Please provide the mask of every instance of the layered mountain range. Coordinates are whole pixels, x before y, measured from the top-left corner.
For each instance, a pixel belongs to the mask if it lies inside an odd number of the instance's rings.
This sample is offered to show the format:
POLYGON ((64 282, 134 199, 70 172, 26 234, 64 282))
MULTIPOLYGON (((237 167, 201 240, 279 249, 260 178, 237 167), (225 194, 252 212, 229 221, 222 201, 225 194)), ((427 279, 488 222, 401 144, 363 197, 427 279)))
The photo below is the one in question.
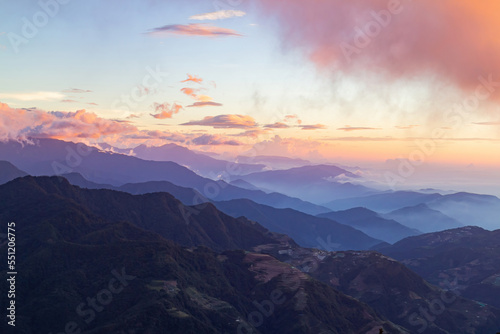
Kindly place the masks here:
MULTIPOLYGON (((243 159, 236 174, 231 172, 230 162, 225 162, 225 179, 202 177, 222 165, 193 152, 184 154, 191 157, 190 164, 170 161, 168 153, 180 151, 177 147, 138 148, 134 157, 112 148, 102 149, 50 139, 34 139, 32 144, 13 142, 0 143, 0 218, 0 221, 16 223, 18 314, 16 329, 21 333, 60 332, 109 333, 379 333, 381 329, 388 333, 491 333, 500 330, 499 278, 498 265, 500 243, 496 227, 499 199, 493 196, 464 193, 451 194, 381 191, 358 185, 359 177, 335 165, 304 165, 287 170, 261 171, 259 164, 243 159), (198 159, 208 166, 204 173, 200 172, 198 159)), ((8 242, 0 240, 0 251, 7 252, 8 242)), ((6 294, 1 293, 0 302, 7 303, 6 294)))

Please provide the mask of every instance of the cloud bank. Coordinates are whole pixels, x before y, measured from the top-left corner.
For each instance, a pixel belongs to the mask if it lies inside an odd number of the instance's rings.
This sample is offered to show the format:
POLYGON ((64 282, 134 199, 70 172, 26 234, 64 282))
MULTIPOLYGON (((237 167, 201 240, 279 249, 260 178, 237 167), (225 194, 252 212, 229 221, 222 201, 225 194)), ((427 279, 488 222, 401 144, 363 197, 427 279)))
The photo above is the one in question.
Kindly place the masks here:
POLYGON ((445 83, 451 83, 462 90, 473 93, 479 84, 479 76, 489 79, 497 90, 495 94, 497 101, 500 96, 500 40, 497 35, 500 30, 500 2, 492 0, 479 1, 461 0, 369 0, 318 0, 305 2, 301 0, 258 0, 262 13, 274 21, 278 21, 285 49, 296 49, 302 51, 322 72, 343 73, 360 76, 367 73, 377 73, 383 75, 387 80, 402 79, 412 79, 424 75, 445 83))

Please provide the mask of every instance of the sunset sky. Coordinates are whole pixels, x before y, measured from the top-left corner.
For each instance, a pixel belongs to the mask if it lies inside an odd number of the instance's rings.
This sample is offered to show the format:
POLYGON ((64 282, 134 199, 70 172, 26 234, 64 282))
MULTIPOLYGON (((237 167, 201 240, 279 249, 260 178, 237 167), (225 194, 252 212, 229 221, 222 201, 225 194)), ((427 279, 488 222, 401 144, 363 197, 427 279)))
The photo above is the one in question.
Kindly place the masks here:
POLYGON ((63 1, 36 1, 1 1, 0 24, 0 140, 33 137, 47 137, 91 143, 104 142, 120 147, 131 147, 145 142, 154 146, 171 142, 200 151, 215 152, 228 157, 251 153, 297 157, 319 161, 358 163, 398 159, 423 160, 428 163, 500 167, 500 3, 495 0, 475 2, 468 0, 372 1, 356 0, 269 0, 161 1, 157 0, 63 1))

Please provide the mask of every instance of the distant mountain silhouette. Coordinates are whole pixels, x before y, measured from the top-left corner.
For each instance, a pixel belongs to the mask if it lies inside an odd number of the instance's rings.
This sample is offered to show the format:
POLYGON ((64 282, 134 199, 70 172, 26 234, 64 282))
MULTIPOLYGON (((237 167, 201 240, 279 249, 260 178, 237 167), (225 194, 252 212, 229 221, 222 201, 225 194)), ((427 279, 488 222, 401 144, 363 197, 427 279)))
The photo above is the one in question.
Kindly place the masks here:
POLYGON ((348 209, 358 207, 363 207, 377 212, 386 213, 405 207, 413 206, 431 201, 443 196, 435 192, 432 194, 409 191, 396 191, 394 192, 387 192, 379 194, 375 194, 366 196, 356 197, 335 200, 323 205, 325 205, 335 211, 348 209))
MULTIPOLYGON (((371 210, 383 213, 387 213, 409 207, 416 207, 412 212, 404 212, 397 218, 410 214, 416 214, 417 210, 423 215, 421 219, 428 219, 434 214, 434 219, 437 219, 444 224, 444 228, 457 227, 456 221, 463 226, 468 225, 480 226, 492 230, 500 228, 500 199, 494 196, 488 195, 482 195, 462 192, 458 193, 443 195, 436 193, 422 193, 410 191, 397 191, 373 195, 335 200, 324 205, 334 210, 343 210, 355 207, 365 207, 371 210), (423 207, 417 207, 417 206, 424 203, 429 208, 438 211, 453 219, 448 221, 435 212, 431 212, 423 207)), ((418 228, 416 224, 431 224, 430 222, 422 221, 412 221, 410 217, 406 217, 410 227, 418 228)), ((397 220, 396 216, 388 216, 397 220)), ((405 224, 402 218, 401 223, 405 224)))
POLYGON ((434 284, 454 291, 465 297, 500 308, 500 230, 488 231, 481 228, 468 226, 449 230, 421 235, 404 239, 391 246, 380 249, 381 252, 401 261, 425 279, 434 284))
POLYGON ((235 159, 240 163, 264 164, 273 169, 284 169, 304 166, 311 165, 311 162, 307 160, 297 158, 293 158, 278 156, 273 156, 259 155, 257 156, 239 156, 235 159))
POLYGON ((311 247, 333 251, 334 250, 359 249, 369 249, 373 246, 382 242, 373 238, 354 228, 329 219, 316 217, 291 209, 277 209, 266 205, 258 204, 247 199, 241 199, 222 202, 214 202, 217 208, 226 213, 234 217, 238 217, 243 216, 257 222, 266 228, 274 232, 286 234, 293 238, 297 243, 303 247, 311 247))
POLYGON ((0 159, 6 159, 33 176, 50 175, 62 175, 76 172, 81 174, 87 180, 100 184, 108 184, 116 187, 129 183, 143 183, 153 181, 167 181, 179 186, 195 189, 206 197, 213 200, 226 200, 240 198, 249 198, 257 202, 281 208, 292 208, 312 214, 317 214, 330 211, 326 208, 278 193, 267 194, 259 190, 251 190, 239 188, 222 181, 214 181, 200 176, 188 169, 173 162, 155 161, 147 161, 134 157, 115 153, 105 152, 79 144, 50 139, 37 139, 37 145, 22 145, 17 142, 0 143, 0 159))
POLYGON ((159 147, 152 146, 140 145, 131 150, 136 157, 146 160, 161 161, 173 161, 194 171, 198 174, 210 178, 214 178, 225 173, 229 173, 232 175, 237 175, 246 174, 263 170, 266 165, 253 163, 236 163, 223 160, 218 160, 203 154, 196 153, 185 147, 174 144, 167 144, 159 147))
POLYGON ((15 166, 9 162, 7 161, 0 161, 0 185, 8 182, 16 178, 21 177, 28 175, 28 174, 20 170, 15 166))
POLYGON ((482 227, 491 230, 500 229, 500 200, 497 196, 475 194, 463 192, 458 193, 446 195, 433 201, 426 203, 430 208, 441 211, 441 212, 465 225, 473 225, 482 227))
MULTIPOLYGON (((108 190, 83 189, 72 185, 65 179, 61 177, 36 177, 27 176, 10 182, 0 187, 0 191, 6 196, 10 192, 12 206, 17 201, 24 204, 48 200, 54 196, 64 198, 69 208, 76 203, 98 216, 111 221, 124 221, 129 222, 137 226, 157 233, 168 239, 189 247, 203 245, 215 250, 238 249, 250 249, 257 245, 268 243, 279 243, 269 232, 257 224, 244 219, 235 219, 219 211, 211 204, 207 204, 195 210, 184 205, 168 193, 154 193, 142 195, 133 195, 123 192, 108 190)), ((17 216, 6 209, 6 215, 10 213, 13 220, 17 216)))
POLYGON ((240 188, 252 190, 261 190, 261 189, 257 187, 246 181, 239 179, 237 179, 232 181, 231 180, 230 184, 236 186, 240 188))
POLYGON ((411 228, 419 230, 426 233, 431 232, 435 232, 459 227, 463 227, 463 224, 439 211, 431 209, 427 205, 422 203, 415 206, 402 208, 383 215, 385 218, 393 219, 411 228))
MULTIPOLYGON (((225 216, 211 206, 190 229, 177 224, 183 218, 177 211, 178 202, 166 194, 138 196, 107 190, 86 190, 75 187, 60 178, 24 177, 0 186, 0 220, 16 222, 17 262, 18 280, 16 286, 17 312, 16 333, 60 333, 72 328, 74 332, 97 333, 166 333, 183 334, 187 333, 214 334, 249 332, 265 334, 281 333, 366 333, 382 327, 393 333, 399 332, 398 327, 383 319, 368 306, 310 277, 288 264, 280 262, 271 256, 238 250, 218 253, 205 247, 183 248, 154 233, 138 227, 139 223, 150 230, 169 225, 168 236, 185 244, 197 241, 217 242, 218 248, 255 241, 255 230, 245 222, 225 216), (224 238, 233 232, 233 226, 241 230, 232 240, 224 238), (218 226, 225 226, 226 230, 219 230, 218 226), (262 317, 258 322, 253 317, 262 317)), ((2 334, 13 330, 2 320, 0 327, 2 334)), ((0 295, 2 305, 8 305, 7 293, 0 295)), ((281 247, 296 247, 284 239, 281 247)), ((0 249, 5 255, 8 245, 2 242, 0 249)))
POLYGON ((378 213, 365 208, 354 208, 343 211, 331 212, 318 215, 318 217, 328 218, 350 226, 359 230, 374 238, 382 240, 389 243, 393 243, 409 236, 423 234, 419 230, 402 225, 398 221, 381 217, 378 213))
POLYGON ((360 177, 341 168, 331 165, 313 165, 281 170, 276 170, 259 172, 237 177, 263 189, 270 189, 291 196, 315 203, 324 203, 330 200, 342 198, 359 196, 378 192, 372 189, 345 181, 359 179, 360 177))

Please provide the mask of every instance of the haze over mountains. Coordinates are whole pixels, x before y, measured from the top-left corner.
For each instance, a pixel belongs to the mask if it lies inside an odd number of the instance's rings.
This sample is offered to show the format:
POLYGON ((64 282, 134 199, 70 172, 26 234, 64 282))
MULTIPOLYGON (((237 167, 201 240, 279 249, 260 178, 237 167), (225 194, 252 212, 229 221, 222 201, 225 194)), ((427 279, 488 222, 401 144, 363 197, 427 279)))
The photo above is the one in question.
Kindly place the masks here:
MULTIPOLYGON (((471 328, 485 333, 500 327, 500 310, 460 297, 446 295, 449 301, 444 312, 433 313, 434 321, 427 321, 421 310, 433 310, 433 304, 445 292, 432 286, 397 262, 374 252, 329 252, 300 248, 291 238, 271 233, 256 223, 228 217, 209 205, 201 215, 191 217, 186 224, 180 211, 182 204, 164 192, 135 196, 111 190, 87 190, 69 185, 64 179, 27 176, 0 186, 0 219, 9 221, 16 217, 19 249, 18 266, 24 270, 26 279, 19 288, 24 305, 20 309, 20 333, 28 333, 33 328, 54 331, 72 320, 82 329, 103 333, 132 329, 138 333, 148 331, 152 333, 197 331, 211 333, 236 332, 244 326, 258 333, 275 333, 278 327, 285 332, 316 333, 320 331, 360 333, 376 333, 380 327, 392 333, 409 333, 424 327, 432 332, 466 333, 471 328), (119 273, 130 279, 104 312, 89 318, 90 313, 78 311, 82 300, 99 292, 104 284, 119 273), (248 315, 266 304, 272 291, 279 291, 279 296, 265 321, 254 323, 248 315), (196 244, 215 247, 219 252, 202 247, 183 248, 164 239, 174 240, 184 246, 196 244), (85 286, 86 277, 92 277, 93 284, 85 286), (146 320, 151 317, 160 317, 161 321, 146 320), (232 249, 248 249, 249 253, 232 249)), ((490 238, 491 242, 498 244, 498 238, 490 238)))
POLYGON ((173 161, 192 170, 198 174, 205 177, 214 178, 225 175, 230 171, 232 175, 248 174, 249 173, 263 170, 267 166, 250 161, 249 163, 230 162, 223 160, 218 160, 203 154, 196 153, 182 146, 174 144, 167 144, 162 146, 156 147, 152 146, 140 145, 132 149, 120 149, 112 147, 108 145, 102 145, 101 147, 117 152, 135 156, 144 160, 159 161, 173 161))
MULTIPOLYGON (((378 333, 380 328, 389 333, 413 333, 422 329, 429 333, 486 333, 498 331, 500 324, 498 277, 499 242, 496 215, 500 201, 497 197, 467 193, 442 194, 430 192, 380 191, 348 182, 362 178, 333 165, 310 165, 288 169, 235 174, 233 184, 201 176, 191 170, 172 161, 154 161, 52 139, 37 139, 35 145, 8 142, 0 143, 0 220, 15 221, 18 229, 19 265, 25 273, 20 284, 20 333, 33 333, 34 329, 55 332, 72 320, 88 333, 120 333, 132 328, 137 333, 184 333, 189 332, 212 333, 244 332, 265 333, 378 333), (106 309, 88 322, 75 310, 80 303, 102 290, 102 286, 121 270, 134 277, 106 309), (249 317, 256 310, 262 314, 262 321, 256 322, 249 317), (465 225, 477 225, 494 231, 465 225)), ((7 243, 0 241, 0 249, 6 249, 7 243)))

